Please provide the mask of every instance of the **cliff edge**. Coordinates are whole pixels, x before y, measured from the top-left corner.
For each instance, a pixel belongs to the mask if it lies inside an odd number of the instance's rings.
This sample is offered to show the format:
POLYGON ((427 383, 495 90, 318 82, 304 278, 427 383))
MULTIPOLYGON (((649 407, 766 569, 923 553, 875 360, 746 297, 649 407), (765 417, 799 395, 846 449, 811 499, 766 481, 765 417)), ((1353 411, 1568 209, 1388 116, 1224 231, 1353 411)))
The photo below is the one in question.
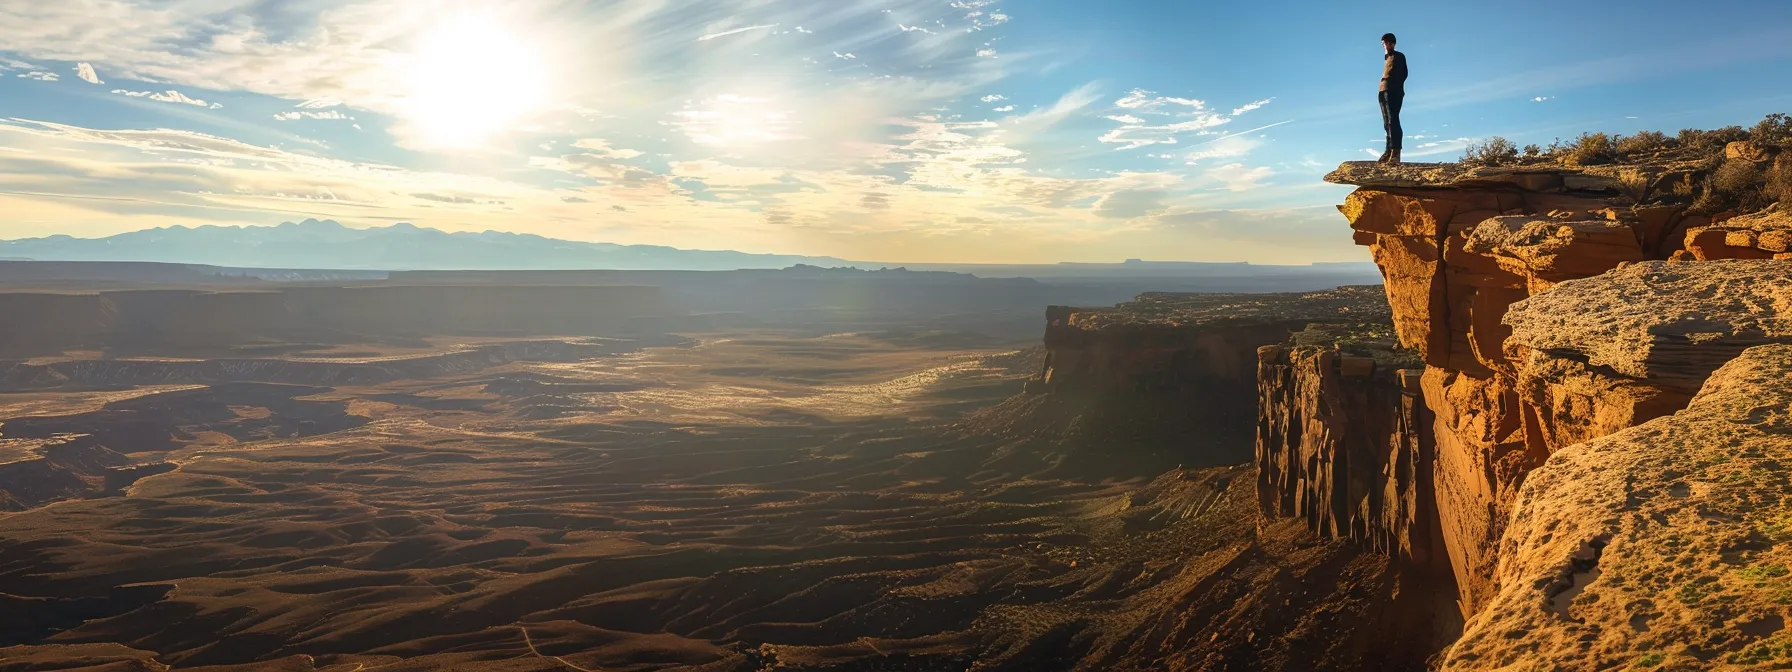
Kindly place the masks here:
POLYGON ((1465 622, 1464 635, 1443 657, 1443 670, 1765 668, 1792 663, 1792 641, 1783 629, 1792 604, 1786 464, 1792 456, 1792 392, 1784 382, 1792 353, 1792 218, 1786 206, 1723 196, 1723 170, 1774 165, 1778 154, 1730 144, 1715 160, 1664 160, 1574 168, 1553 163, 1509 166, 1343 164, 1326 179, 1359 187, 1338 208, 1383 272, 1396 337, 1423 360, 1378 387, 1352 380, 1323 353, 1267 352, 1260 368, 1259 499, 1271 516, 1302 517, 1322 536, 1356 538, 1411 565, 1442 573, 1465 622))

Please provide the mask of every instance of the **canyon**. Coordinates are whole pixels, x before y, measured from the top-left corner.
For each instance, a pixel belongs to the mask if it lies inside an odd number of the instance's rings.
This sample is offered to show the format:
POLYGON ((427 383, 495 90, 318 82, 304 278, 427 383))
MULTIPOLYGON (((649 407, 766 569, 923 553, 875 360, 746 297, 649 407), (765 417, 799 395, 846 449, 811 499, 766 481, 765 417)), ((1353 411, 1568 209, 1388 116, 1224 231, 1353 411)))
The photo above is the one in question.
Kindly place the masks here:
POLYGON ((1338 210, 1385 277, 1383 285, 1254 294, 1146 292, 1114 304, 1112 287, 1061 288, 1033 281, 896 270, 408 272, 371 280, 261 282, 155 269, 158 281, 84 280, 69 265, 0 295, 9 324, 0 348, 0 670, 561 670, 1285 670, 1780 669, 1792 659, 1792 479, 1792 250, 1786 209, 1709 211, 1693 194, 1709 165, 1659 162, 1585 167, 1343 164, 1328 179, 1356 187, 1338 210))

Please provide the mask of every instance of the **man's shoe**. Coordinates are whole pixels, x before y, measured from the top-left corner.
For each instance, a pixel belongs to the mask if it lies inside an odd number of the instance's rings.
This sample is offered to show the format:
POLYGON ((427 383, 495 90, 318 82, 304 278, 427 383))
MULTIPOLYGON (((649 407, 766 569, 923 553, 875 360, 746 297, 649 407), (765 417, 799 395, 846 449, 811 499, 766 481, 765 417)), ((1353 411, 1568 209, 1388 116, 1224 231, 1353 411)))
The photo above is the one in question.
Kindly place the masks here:
POLYGON ((1385 162, 1391 165, 1397 165, 1401 164, 1400 150, 1397 149, 1389 151, 1385 162))
POLYGON ((1377 159, 1377 163, 1388 163, 1392 155, 1392 150, 1387 150, 1377 159))

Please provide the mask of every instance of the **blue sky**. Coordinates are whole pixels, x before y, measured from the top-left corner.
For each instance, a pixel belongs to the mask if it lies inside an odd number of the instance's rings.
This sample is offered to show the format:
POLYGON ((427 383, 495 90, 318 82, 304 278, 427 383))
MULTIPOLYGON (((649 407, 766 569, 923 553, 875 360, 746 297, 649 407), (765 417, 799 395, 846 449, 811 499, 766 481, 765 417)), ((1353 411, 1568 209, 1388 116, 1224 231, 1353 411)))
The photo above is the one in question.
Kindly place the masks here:
POLYGON ((169 225, 266 225, 313 216, 365 227, 405 221, 446 230, 502 230, 571 239, 898 261, 1035 262, 1140 259, 1296 263, 1361 259, 1333 207, 1348 190, 1319 181, 1336 163, 1379 154, 1379 34, 1396 31, 1412 66, 1406 120, 1408 160, 1454 160, 1466 143, 1498 134, 1526 144, 1593 130, 1612 132, 1751 124, 1770 111, 1792 111, 1792 2, 1438 2, 945 0, 664 0, 465 2, 310 0, 61 0, 0 5, 0 237, 106 234, 169 225))

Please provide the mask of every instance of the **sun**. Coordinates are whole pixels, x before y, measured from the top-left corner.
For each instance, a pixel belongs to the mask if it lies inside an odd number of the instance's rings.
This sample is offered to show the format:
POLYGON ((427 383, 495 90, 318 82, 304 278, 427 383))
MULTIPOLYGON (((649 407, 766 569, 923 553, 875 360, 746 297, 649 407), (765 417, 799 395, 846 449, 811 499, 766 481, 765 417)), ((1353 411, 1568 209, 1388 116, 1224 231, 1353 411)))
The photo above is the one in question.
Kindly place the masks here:
POLYGON ((546 106, 550 97, 550 63, 541 50, 520 31, 493 15, 471 13, 453 16, 428 29, 418 41, 411 63, 406 119, 411 131, 424 143, 435 148, 475 148, 484 146, 546 106))

